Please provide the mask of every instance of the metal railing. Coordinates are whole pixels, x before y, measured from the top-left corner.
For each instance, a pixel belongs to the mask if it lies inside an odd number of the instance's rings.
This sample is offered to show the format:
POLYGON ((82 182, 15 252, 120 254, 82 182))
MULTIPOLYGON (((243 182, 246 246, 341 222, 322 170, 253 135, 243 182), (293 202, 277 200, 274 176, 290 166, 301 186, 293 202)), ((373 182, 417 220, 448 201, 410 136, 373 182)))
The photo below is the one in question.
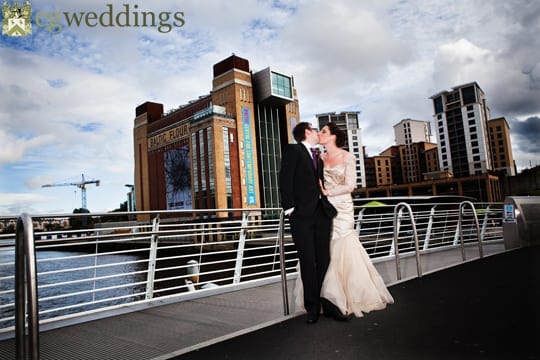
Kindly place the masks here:
POLYGON ((22 214, 17 221, 16 232, 15 263, 15 313, 16 335, 16 359, 39 359, 39 324, 38 301, 35 252, 33 237, 33 228, 31 218, 28 214, 22 214))
POLYGON ((404 208, 406 209, 410 220, 415 251, 417 269, 417 273, 418 277, 422 277, 422 270, 421 268, 420 257, 418 235, 412 209, 410 205, 404 202, 400 202, 395 206, 394 213, 393 221, 394 225, 394 240, 393 244, 395 256, 396 269, 397 279, 401 280, 402 275, 401 272, 399 250, 399 244, 398 240, 399 236, 401 222, 400 221, 401 216, 399 216, 400 212, 404 208))
MULTIPOLYGON (((22 224, 26 251, 35 246, 35 257, 38 301, 28 298, 37 307, 38 325, 129 306, 156 304, 161 300, 181 301, 207 295, 218 289, 231 292, 241 286, 255 286, 268 281, 282 283, 284 315, 289 314, 287 279, 296 275, 297 256, 290 234, 288 223, 280 208, 266 209, 225 209, 94 214, 25 215, 22 224), (88 224, 76 230, 67 224, 81 223, 83 216, 88 224)), ((478 243, 485 244, 502 242, 502 229, 501 224, 503 204, 477 204, 471 208, 477 222, 467 221, 462 203, 447 204, 405 204, 371 207, 355 206, 356 229, 361 242, 373 260, 394 259, 399 264, 399 258, 411 254, 416 255, 418 276, 422 275, 419 257, 422 253, 466 246, 478 243)), ((15 291, 15 266, 20 267, 20 259, 12 254, 15 244, 22 242, 17 229, 17 241, 12 235, 1 234, 0 242, 0 336, 8 337, 14 332, 16 303, 24 300, 15 291)), ((397 265, 398 279, 402 273, 397 265)))

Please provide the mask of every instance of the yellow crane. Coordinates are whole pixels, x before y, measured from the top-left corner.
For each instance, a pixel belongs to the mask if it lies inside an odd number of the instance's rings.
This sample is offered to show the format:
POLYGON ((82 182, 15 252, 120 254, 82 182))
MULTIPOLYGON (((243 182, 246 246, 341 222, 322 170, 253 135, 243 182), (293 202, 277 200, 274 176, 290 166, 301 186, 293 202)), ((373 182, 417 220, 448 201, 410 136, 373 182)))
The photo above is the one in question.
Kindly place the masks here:
POLYGON ((79 182, 58 183, 54 184, 48 184, 42 185, 42 187, 46 187, 67 186, 75 186, 81 189, 81 196, 82 208, 87 210, 86 205, 86 185, 89 184, 96 184, 96 186, 100 186, 100 180, 86 180, 84 174, 82 174, 82 180, 79 182))

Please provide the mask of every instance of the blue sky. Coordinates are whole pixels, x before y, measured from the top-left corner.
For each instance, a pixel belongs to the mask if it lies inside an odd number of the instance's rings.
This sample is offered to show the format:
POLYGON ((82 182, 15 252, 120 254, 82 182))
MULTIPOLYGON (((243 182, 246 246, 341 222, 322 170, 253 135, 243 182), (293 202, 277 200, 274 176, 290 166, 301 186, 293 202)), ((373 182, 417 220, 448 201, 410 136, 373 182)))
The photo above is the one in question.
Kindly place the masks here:
POLYGON ((127 184, 133 184, 133 150, 132 131, 135 107, 146 101, 161 102, 168 111, 211 91, 212 65, 234 53, 249 60, 254 71, 268 67, 294 76, 300 104, 301 120, 312 121, 317 113, 359 110, 363 141, 369 155, 375 155, 394 143, 393 125, 405 118, 430 121, 432 116, 431 94, 476 80, 486 94, 492 117, 505 116, 511 126, 513 151, 519 170, 540 164, 540 21, 540 2, 523 0, 497 1, 460 0, 448 1, 339 0, 259 1, 184 0, 151 2, 42 0, 30 2, 35 16, 40 12, 105 12, 109 3, 119 12, 126 3, 138 11, 183 13, 184 25, 164 34, 151 27, 68 27, 65 23, 61 31, 54 34, 34 24, 32 35, 18 38, 0 37, 0 163, 0 215, 28 213, 70 213, 81 204, 80 190, 74 186, 42 188, 42 184, 80 181, 82 173, 88 179, 100 179, 101 186, 87 185, 87 203, 89 210, 97 212, 113 210, 126 200, 127 184))

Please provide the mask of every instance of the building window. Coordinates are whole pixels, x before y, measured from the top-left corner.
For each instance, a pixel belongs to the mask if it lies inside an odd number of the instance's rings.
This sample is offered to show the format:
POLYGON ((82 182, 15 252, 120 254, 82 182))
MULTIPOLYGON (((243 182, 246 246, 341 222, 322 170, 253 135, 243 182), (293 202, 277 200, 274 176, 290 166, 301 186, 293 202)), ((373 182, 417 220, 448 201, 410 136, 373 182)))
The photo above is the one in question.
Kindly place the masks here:
POLYGON ((438 114, 439 114, 443 112, 443 103, 441 95, 433 100, 434 104, 435 113, 438 114))
POLYGON ((272 72, 271 75, 272 89, 272 93, 283 97, 292 98, 292 90, 291 79, 286 76, 272 72))
POLYGON ((476 101, 475 87, 473 86, 469 86, 461 89, 461 90, 463 97, 463 103, 466 105, 473 103, 477 102, 476 101))

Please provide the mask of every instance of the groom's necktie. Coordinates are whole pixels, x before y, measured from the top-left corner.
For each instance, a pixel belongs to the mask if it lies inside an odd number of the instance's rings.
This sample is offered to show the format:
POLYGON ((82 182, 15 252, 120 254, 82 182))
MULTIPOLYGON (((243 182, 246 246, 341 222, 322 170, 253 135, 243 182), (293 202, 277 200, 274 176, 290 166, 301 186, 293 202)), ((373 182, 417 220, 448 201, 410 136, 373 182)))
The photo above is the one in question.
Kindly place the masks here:
POLYGON ((317 152, 315 148, 311 147, 310 149, 312 154, 312 163, 315 170, 317 170, 318 160, 317 152))

